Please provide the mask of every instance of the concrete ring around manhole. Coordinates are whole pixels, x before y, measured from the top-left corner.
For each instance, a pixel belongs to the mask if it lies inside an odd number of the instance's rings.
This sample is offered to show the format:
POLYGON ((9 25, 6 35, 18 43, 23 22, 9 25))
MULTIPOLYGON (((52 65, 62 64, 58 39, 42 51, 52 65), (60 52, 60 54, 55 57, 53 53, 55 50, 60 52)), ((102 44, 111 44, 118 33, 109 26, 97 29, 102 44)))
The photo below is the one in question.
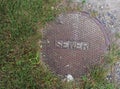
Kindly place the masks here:
POLYGON ((106 33, 106 28, 95 18, 91 17, 88 13, 84 12, 70 12, 68 13, 60 14, 56 19, 56 20, 51 22, 46 26, 42 32, 42 48, 41 52, 42 54, 42 58, 41 58, 49 67, 55 74, 61 75, 64 77, 67 75, 71 75, 75 78, 79 78, 83 75, 87 73, 89 67, 93 65, 95 65, 101 62, 101 58, 107 50, 109 43, 109 38, 107 34, 106 33))

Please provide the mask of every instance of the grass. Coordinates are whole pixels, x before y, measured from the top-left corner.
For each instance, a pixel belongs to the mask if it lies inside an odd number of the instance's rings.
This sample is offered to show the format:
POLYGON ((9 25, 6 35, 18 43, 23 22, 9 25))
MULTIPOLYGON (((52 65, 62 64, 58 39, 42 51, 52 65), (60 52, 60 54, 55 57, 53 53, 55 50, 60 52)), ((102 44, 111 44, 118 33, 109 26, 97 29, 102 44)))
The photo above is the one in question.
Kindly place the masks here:
POLYGON ((87 76, 83 76, 82 78, 83 82, 83 88, 81 89, 115 89, 114 86, 115 88, 114 84, 107 82, 106 77, 105 79, 106 70, 102 67, 104 66, 94 66, 90 71, 90 72, 87 76))
POLYGON ((39 56, 37 43, 40 38, 41 38, 40 34, 37 33, 37 29, 38 29, 43 26, 47 22, 51 20, 56 16, 57 12, 56 10, 52 10, 51 7, 55 7, 57 0, 9 0, 0 0, 0 89, 60 89, 61 87, 59 79, 48 70, 44 70, 42 64, 39 59, 39 56))
MULTIPOLYGON (((81 80, 78 82, 72 82, 68 83, 66 82, 62 82, 58 77, 53 74, 47 69, 46 70, 43 64, 40 60, 38 43, 39 39, 41 39, 41 35, 38 30, 39 29, 43 27, 46 23, 54 19, 54 18, 58 13, 58 11, 54 8, 52 7, 56 6, 57 2, 60 2, 57 0, 0 0, 0 89, 113 89, 114 85, 106 82, 104 78, 105 71, 102 66, 98 67, 98 66, 93 67, 87 75, 83 76, 81 80)), ((108 57, 107 55, 108 62, 112 64, 113 63, 116 56, 120 54, 120 52, 114 52, 113 53, 114 49, 111 49, 111 50, 108 57)), ((85 3, 85 0, 83 0, 83 3, 85 3)))

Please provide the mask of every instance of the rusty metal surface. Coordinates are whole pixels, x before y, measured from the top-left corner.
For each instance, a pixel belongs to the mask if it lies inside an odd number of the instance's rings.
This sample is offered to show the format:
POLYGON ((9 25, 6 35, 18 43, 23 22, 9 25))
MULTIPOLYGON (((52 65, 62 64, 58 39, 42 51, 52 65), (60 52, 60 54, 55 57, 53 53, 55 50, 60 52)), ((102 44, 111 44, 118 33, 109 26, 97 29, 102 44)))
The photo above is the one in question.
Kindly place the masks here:
POLYGON ((57 74, 64 76, 68 74, 70 74, 75 78, 77 78, 83 75, 87 72, 89 67, 96 64, 102 62, 101 57, 106 51, 109 44, 109 40, 107 36, 105 27, 101 25, 101 24, 98 20, 94 18, 89 16, 90 15, 84 12, 73 12, 71 13, 60 14, 56 19, 56 20, 47 25, 45 29, 43 30, 42 49, 42 60, 49 66, 51 70, 57 74))

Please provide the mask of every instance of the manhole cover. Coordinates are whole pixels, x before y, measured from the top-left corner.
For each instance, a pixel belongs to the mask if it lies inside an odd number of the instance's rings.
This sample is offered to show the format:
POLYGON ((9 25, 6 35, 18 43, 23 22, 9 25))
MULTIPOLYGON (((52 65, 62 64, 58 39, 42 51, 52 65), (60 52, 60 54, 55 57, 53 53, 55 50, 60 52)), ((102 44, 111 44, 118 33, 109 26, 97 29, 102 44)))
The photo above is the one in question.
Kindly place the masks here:
POLYGON ((109 41, 104 28, 97 19, 90 17, 89 14, 88 14, 84 12, 71 12, 73 13, 60 14, 56 20, 52 22, 48 25, 46 27, 43 31, 42 48, 42 60, 49 66, 51 70, 57 74, 64 76, 70 74, 75 78, 77 78, 85 74, 90 66, 94 65, 100 62, 101 56, 106 52, 109 41))

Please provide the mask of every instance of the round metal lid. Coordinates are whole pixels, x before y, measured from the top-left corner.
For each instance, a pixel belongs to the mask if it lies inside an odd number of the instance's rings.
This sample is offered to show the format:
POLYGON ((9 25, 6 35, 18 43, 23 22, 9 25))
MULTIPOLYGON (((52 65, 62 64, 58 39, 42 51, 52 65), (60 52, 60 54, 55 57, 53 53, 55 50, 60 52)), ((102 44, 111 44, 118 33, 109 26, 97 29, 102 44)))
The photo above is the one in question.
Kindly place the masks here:
POLYGON ((48 24, 46 27, 43 31, 42 48, 42 60, 49 66, 51 70, 57 74, 64 76, 69 74, 71 75, 75 78, 77 78, 83 75, 87 72, 89 67, 96 64, 101 62, 101 56, 106 52, 109 41, 105 31, 105 29, 100 22, 96 19, 92 17, 88 14, 84 12, 74 12, 70 13, 60 14, 56 19, 56 20, 48 24))

